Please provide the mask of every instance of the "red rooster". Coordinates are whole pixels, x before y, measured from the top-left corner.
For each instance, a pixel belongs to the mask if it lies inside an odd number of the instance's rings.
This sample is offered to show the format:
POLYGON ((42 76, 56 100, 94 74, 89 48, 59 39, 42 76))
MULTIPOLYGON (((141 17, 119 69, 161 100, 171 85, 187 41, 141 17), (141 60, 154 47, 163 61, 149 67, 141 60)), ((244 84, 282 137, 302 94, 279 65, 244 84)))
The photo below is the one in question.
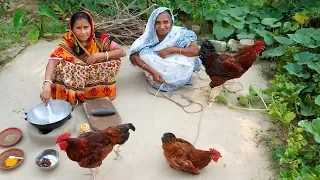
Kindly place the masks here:
POLYGON ((110 127, 100 131, 83 133, 76 138, 71 138, 69 133, 65 133, 61 135, 57 138, 56 142, 60 147, 60 149, 66 152, 69 159, 73 161, 78 162, 79 166, 85 168, 89 168, 92 172, 91 168, 96 168, 100 166, 102 162, 112 150, 114 145, 118 144, 121 145, 127 141, 129 137, 129 129, 135 131, 135 127, 130 123, 124 124, 114 127, 110 127))
POLYGON ((207 151, 196 149, 192 144, 187 141, 180 138, 176 138, 174 134, 170 133, 165 133, 162 138, 162 146, 164 153, 164 155, 171 168, 172 168, 191 174, 195 175, 200 173, 200 170, 207 166, 211 161, 217 162, 220 157, 222 157, 218 151, 212 148, 207 151))
POLYGON ((223 85, 227 80, 229 80, 241 77, 252 65, 256 59, 257 55, 261 53, 264 48, 264 42, 260 41, 256 41, 254 45, 247 46, 238 51, 235 55, 223 54, 218 54, 215 49, 212 43, 208 40, 201 43, 200 54, 200 58, 207 74, 211 80, 210 84, 209 84, 211 88, 222 85, 224 90, 226 89, 223 85))

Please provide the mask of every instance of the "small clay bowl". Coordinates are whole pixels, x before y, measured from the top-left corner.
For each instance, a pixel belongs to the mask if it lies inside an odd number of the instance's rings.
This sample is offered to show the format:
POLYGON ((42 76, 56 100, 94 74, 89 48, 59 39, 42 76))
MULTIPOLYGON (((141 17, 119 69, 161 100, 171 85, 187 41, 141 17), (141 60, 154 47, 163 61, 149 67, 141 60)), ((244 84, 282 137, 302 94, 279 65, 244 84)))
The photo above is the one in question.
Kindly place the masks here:
POLYGON ((24 158, 24 151, 20 149, 15 148, 9 149, 5 151, 0 154, 0 169, 9 170, 9 169, 13 169, 17 167, 23 163, 24 159, 18 159, 18 161, 16 165, 9 167, 8 168, 5 164, 6 159, 10 156, 12 156, 24 158))
POLYGON ((14 145, 17 143, 18 143, 22 136, 22 131, 18 128, 10 127, 12 128, 8 128, 4 130, 0 133, 0 145, 6 147, 14 145))

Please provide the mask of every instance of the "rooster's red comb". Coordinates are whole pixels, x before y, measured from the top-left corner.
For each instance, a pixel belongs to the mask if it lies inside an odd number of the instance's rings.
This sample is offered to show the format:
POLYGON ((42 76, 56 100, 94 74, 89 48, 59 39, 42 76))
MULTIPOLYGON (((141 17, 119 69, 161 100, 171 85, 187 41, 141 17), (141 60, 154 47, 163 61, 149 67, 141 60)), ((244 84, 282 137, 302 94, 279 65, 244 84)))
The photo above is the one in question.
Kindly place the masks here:
POLYGON ((69 133, 65 133, 61 135, 56 139, 56 143, 59 143, 65 139, 66 139, 72 135, 69 133))
POLYGON ((264 46, 264 42, 259 40, 257 40, 256 43, 258 46, 264 46))
POLYGON ((209 150, 213 153, 219 153, 220 155, 220 152, 213 148, 209 148, 209 150))

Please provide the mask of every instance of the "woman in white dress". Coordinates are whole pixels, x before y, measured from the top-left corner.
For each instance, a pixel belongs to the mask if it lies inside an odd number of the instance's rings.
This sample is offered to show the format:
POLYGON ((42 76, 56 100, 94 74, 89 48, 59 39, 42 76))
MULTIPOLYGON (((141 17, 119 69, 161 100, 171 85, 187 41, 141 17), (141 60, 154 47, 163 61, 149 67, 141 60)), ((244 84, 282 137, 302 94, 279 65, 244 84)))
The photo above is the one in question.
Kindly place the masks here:
POLYGON ((201 62, 199 58, 199 48, 196 43, 197 37, 194 32, 183 27, 175 26, 173 25, 174 19, 172 12, 167 8, 161 7, 154 10, 147 23, 145 31, 132 45, 130 49, 130 59, 133 65, 136 65, 142 68, 146 74, 148 83, 153 87, 162 91, 173 91, 185 85, 192 85, 192 73, 195 71, 200 71, 201 62), (162 85, 163 81, 166 84, 162 85))

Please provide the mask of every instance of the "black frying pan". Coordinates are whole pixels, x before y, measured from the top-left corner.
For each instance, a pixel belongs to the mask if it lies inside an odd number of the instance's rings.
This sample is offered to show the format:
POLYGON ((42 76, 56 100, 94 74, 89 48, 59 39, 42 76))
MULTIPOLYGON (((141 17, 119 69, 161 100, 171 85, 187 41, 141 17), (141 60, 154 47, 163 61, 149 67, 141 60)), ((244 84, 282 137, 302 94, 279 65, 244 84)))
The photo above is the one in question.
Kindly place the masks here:
POLYGON ((50 100, 49 103, 50 108, 52 113, 52 115, 50 115, 48 108, 44 103, 41 103, 34 106, 27 111, 25 120, 26 120, 36 127, 44 134, 46 134, 59 127, 65 123, 65 122, 71 118, 71 113, 73 109, 70 103, 66 101, 62 100, 50 100))

